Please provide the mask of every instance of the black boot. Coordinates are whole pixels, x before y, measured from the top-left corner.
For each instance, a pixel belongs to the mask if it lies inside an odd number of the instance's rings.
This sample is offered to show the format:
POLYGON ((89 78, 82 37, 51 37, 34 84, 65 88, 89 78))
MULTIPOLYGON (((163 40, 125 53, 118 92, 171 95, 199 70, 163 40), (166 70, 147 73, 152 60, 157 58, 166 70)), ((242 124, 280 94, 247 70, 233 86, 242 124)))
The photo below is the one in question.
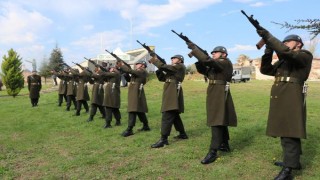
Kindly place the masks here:
POLYGON ((93 116, 91 114, 87 120, 87 122, 89 122, 93 121, 93 116))
POLYGON ((132 127, 128 127, 122 134, 123 137, 127 137, 133 135, 132 127))
POLYGON ((121 121, 120 120, 116 120, 115 126, 120 126, 121 125, 121 121))
POLYGON ((153 148, 160 148, 165 146, 163 145, 169 145, 167 138, 163 138, 163 136, 160 140, 151 146, 153 148))
POLYGON ((75 111, 77 112, 73 115, 76 116, 80 116, 80 111, 75 111))
POLYGON ((226 152, 230 152, 230 148, 228 143, 223 143, 219 146, 218 150, 221 151, 226 152))
POLYGON ((217 150, 210 150, 206 156, 201 162, 203 164, 209 164, 213 162, 217 159, 217 150))
POLYGON ((106 121, 106 123, 104 127, 105 128, 112 128, 110 121, 106 121))
POLYGON ((188 139, 188 137, 186 133, 180 133, 179 135, 175 136, 174 135, 174 139, 188 139))
POLYGON ((293 178, 293 176, 291 174, 292 168, 287 167, 283 167, 283 169, 279 172, 278 176, 273 179, 276 180, 292 180, 293 178))
POLYGON ((141 128, 137 130, 139 131, 150 131, 150 127, 148 125, 145 125, 141 128))

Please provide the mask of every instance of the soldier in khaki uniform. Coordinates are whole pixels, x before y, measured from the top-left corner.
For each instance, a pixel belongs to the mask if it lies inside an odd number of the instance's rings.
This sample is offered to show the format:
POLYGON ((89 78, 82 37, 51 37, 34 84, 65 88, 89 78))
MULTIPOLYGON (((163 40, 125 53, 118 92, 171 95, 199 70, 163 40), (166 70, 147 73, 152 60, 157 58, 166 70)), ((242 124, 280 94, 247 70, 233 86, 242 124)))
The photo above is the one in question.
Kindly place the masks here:
POLYGON ((76 85, 75 76, 71 73, 71 69, 70 68, 67 75, 66 73, 67 90, 66 94, 67 98, 67 102, 66 111, 70 111, 71 103, 73 103, 74 107, 75 110, 77 106, 77 105, 75 97, 76 95, 76 85))
POLYGON ((192 43, 188 43, 188 47, 192 50, 191 54, 195 56, 198 60, 196 67, 198 72, 208 77, 209 81, 207 92, 206 104, 207 110, 207 125, 211 127, 212 136, 211 137, 211 142, 208 153, 205 158, 200 162, 203 164, 207 164, 211 163, 215 161, 217 157, 217 150, 228 152, 230 151, 229 142, 228 144, 229 138, 228 126, 237 126, 237 118, 229 86, 232 77, 233 67, 231 61, 227 58, 228 54, 226 48, 222 46, 215 47, 211 53, 212 55, 212 59, 207 55, 196 46, 192 43))
POLYGON ((177 139, 189 139, 185 131, 183 123, 179 114, 184 112, 184 105, 183 92, 181 84, 183 82, 186 72, 186 68, 184 64, 184 59, 182 55, 176 55, 171 57, 172 65, 167 65, 162 62, 158 59, 155 54, 149 61, 158 67, 159 71, 162 75, 157 72, 158 79, 165 82, 163 87, 162 104, 161 110, 162 114, 161 136, 160 140, 151 146, 153 148, 159 148, 169 144, 168 140, 171 130, 173 124, 178 132, 179 130, 179 135, 174 137, 177 139))
POLYGON ((67 93, 67 85, 66 78, 67 80, 66 73, 63 71, 58 72, 54 71, 51 71, 52 74, 56 76, 60 79, 58 90, 58 106, 61 106, 64 98, 67 103, 66 91, 67 93))
POLYGON ((273 36, 266 30, 258 30, 257 33, 262 37, 266 44, 265 52, 263 56, 260 70, 262 74, 273 76, 276 78, 271 90, 270 106, 266 134, 272 137, 280 137, 283 151, 283 162, 276 162, 275 165, 282 166, 283 168, 275 179, 291 179, 293 178, 291 173, 292 169, 301 169, 300 160, 300 156, 302 153, 301 142, 300 138, 306 138, 306 95, 306 87, 304 83, 308 78, 311 68, 313 56, 309 51, 300 49, 303 47, 303 43, 300 37, 296 35, 290 35, 284 38, 282 42, 273 36), (273 64, 272 63, 272 59, 274 51, 280 60, 273 64))
POLYGON ((146 83, 148 73, 147 73, 146 69, 147 65, 145 61, 138 61, 135 65, 135 70, 131 69, 131 67, 126 65, 122 62, 118 62, 117 64, 123 72, 125 72, 131 74, 131 76, 128 88, 128 105, 127 109, 128 113, 128 128, 121 135, 125 137, 133 135, 133 131, 132 130, 135 125, 136 121, 136 116, 138 116, 140 120, 143 124, 143 127, 138 130, 143 131, 150 131, 146 114, 148 112, 148 108, 146 100, 146 98, 144 90, 144 86, 146 83))
POLYGON ((76 98, 77 106, 75 116, 80 116, 80 113, 82 105, 83 104, 87 114, 89 111, 89 107, 87 101, 91 100, 90 99, 87 85, 90 80, 91 80, 90 75, 91 75, 89 71, 84 68, 80 74, 78 69, 71 69, 71 72, 75 78, 76 84, 76 98))
POLYGON ((93 119, 96 113, 98 107, 103 118, 105 118, 105 109, 103 105, 104 93, 103 85, 104 83, 103 77, 100 75, 104 72, 98 67, 97 68, 96 66, 95 71, 91 76, 92 79, 93 77, 93 81, 90 81, 90 83, 93 83, 92 91, 91 104, 91 108, 90 115, 87 121, 88 122, 93 121, 93 119))
POLYGON ((111 128, 112 114, 115 117, 116 121, 115 125, 117 126, 121 125, 121 114, 119 110, 120 106, 120 88, 121 74, 117 68, 113 65, 109 65, 109 72, 106 72, 102 73, 102 77, 103 77, 105 81, 104 88, 104 93, 103 106, 104 106, 106 110, 106 114, 105 118, 106 122, 104 128, 111 128))
POLYGON ((41 76, 38 75, 36 70, 33 70, 31 75, 28 76, 27 79, 29 94, 30 99, 31 101, 32 107, 34 107, 38 105, 38 101, 40 96, 40 91, 42 87, 41 80, 41 76))

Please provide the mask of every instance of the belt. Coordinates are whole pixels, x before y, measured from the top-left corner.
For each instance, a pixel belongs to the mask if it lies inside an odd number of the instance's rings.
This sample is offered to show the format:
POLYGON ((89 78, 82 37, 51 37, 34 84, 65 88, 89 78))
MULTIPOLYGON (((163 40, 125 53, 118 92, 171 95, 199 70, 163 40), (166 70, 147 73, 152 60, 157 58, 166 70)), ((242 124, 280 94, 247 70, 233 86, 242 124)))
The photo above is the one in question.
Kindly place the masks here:
POLYGON ((175 79, 166 79, 165 82, 177 82, 177 80, 175 79))
POLYGON ((301 84, 304 82, 302 81, 297 78, 290 77, 286 77, 278 76, 280 77, 275 77, 275 83, 280 82, 287 82, 301 84))
POLYGON ((213 84, 226 85, 227 83, 227 81, 221 80, 209 80, 209 84, 213 84))

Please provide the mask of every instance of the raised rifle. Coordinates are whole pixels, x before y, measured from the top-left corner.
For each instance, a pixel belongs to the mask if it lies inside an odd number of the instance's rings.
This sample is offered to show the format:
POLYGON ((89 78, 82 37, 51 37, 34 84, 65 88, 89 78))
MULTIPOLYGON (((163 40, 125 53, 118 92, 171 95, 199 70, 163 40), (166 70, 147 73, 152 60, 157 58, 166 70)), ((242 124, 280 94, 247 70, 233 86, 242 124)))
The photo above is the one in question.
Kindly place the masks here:
POLYGON ((120 58, 115 54, 114 53, 109 51, 106 49, 105 50, 105 51, 112 55, 116 60, 118 62, 123 62, 127 67, 131 68, 130 65, 120 58))
POLYGON ((86 68, 81 65, 77 63, 71 62, 81 68, 83 70, 85 70, 91 74, 93 73, 88 67, 86 68))
MULTIPOLYGON (((241 9, 241 13, 245 15, 249 21, 256 29, 257 30, 263 30, 264 28, 260 26, 258 21, 254 19, 253 20, 253 15, 250 16, 250 17, 242 10, 241 9)), ((265 42, 262 38, 256 45, 257 49, 261 49, 265 44, 265 42)))
POLYGON ((143 44, 139 41, 137 40, 138 43, 147 50, 150 55, 152 54, 156 55, 159 60, 163 63, 166 64, 166 61, 158 55, 152 50, 151 50, 149 46, 147 46, 144 42, 143 44))
MULTIPOLYGON (((176 31, 172 30, 170 30, 182 39, 187 43, 192 43, 196 46, 197 46, 198 49, 202 51, 202 52, 208 56, 209 56, 209 55, 206 50, 204 50, 190 40, 189 39, 188 37, 182 34, 182 31, 179 35, 176 31)), ((190 58, 193 57, 193 56, 190 52, 188 55, 190 58)))
POLYGON ((99 67, 102 71, 107 72, 109 71, 104 67, 102 65, 98 64, 92 60, 85 57, 83 58, 87 60, 95 66, 95 67, 99 67))

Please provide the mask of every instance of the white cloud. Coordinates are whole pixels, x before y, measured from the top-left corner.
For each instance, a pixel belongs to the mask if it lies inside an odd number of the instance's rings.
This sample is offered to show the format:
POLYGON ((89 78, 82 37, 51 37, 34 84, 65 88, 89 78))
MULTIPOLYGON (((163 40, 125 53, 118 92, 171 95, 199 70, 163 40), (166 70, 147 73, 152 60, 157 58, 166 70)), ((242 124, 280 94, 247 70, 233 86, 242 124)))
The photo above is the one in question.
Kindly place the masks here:
POLYGON ((244 45, 236 44, 234 47, 230 48, 228 48, 228 51, 231 52, 246 51, 250 51, 257 50, 256 46, 248 45, 244 45))
POLYGON ((52 23, 52 21, 39 13, 35 11, 28 11, 24 9, 18 5, 10 3, 1 3, 0 6, 2 13, 0 16, 0 22, 1 26, 0 31, 0 43, 34 43, 39 37, 39 33, 49 28, 52 23))
POLYGON ((256 2, 252 4, 250 4, 250 6, 255 7, 260 7, 268 5, 267 4, 263 2, 256 2))

